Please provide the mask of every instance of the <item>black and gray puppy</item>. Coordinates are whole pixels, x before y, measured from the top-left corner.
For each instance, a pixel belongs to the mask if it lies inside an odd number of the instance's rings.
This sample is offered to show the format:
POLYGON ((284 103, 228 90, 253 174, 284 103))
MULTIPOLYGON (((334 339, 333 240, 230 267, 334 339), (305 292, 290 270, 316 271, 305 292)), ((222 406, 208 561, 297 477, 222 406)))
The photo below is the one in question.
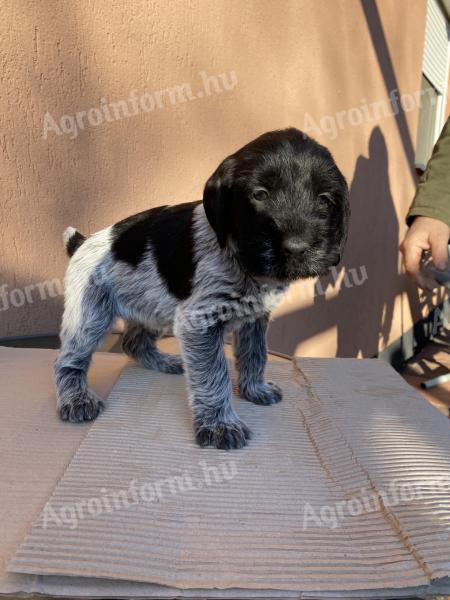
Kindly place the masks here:
POLYGON ((94 419, 103 407, 101 400, 87 387, 86 374, 93 353, 110 329, 116 316, 127 322, 123 343, 124 351, 146 367, 169 373, 186 372, 197 442, 225 449, 244 447, 251 433, 231 405, 232 388, 224 352, 224 333, 232 329, 241 396, 256 404, 270 405, 281 401, 281 391, 276 384, 264 381, 266 357, 266 330, 270 312, 292 281, 324 274, 340 260, 346 238, 349 213, 348 188, 329 151, 298 130, 292 128, 264 134, 225 159, 205 184, 203 200, 174 206, 157 207, 130 217, 87 238, 71 227, 65 233, 66 248, 71 258, 65 281, 65 307, 61 331, 61 351, 55 366, 58 411, 62 419, 75 422, 94 419), (161 353, 156 346, 157 337, 174 332, 178 336, 182 357, 161 353))

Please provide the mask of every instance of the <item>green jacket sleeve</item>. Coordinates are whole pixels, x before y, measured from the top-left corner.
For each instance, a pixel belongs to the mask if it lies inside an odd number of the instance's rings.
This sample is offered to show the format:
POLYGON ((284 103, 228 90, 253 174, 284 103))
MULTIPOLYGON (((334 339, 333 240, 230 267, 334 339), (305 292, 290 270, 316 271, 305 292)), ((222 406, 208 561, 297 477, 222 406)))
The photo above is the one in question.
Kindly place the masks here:
POLYGON ((415 216, 425 216, 435 218, 444 222, 450 226, 450 117, 446 123, 437 142, 434 147, 432 155, 426 169, 419 182, 414 199, 407 216, 407 222, 409 226, 415 216))

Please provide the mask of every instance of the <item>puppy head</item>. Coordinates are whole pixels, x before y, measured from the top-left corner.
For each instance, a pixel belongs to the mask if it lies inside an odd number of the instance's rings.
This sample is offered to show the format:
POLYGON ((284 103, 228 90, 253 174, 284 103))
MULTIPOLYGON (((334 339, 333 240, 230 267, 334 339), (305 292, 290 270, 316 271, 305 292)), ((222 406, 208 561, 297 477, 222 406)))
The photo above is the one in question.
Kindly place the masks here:
POLYGON ((264 134, 225 159, 206 183, 203 200, 206 215, 210 224, 215 231, 221 248, 228 246, 246 271, 256 278, 286 281, 323 275, 340 261, 346 238, 350 211, 347 184, 328 150, 298 130, 291 128, 264 134))

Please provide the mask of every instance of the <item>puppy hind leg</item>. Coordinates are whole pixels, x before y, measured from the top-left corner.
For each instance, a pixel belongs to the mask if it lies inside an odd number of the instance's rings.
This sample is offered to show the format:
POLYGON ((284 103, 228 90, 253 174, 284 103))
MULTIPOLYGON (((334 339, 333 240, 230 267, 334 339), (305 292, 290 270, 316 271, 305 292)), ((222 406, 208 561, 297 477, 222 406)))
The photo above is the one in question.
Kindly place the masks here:
POLYGON ((73 422, 89 421, 95 419, 103 408, 103 401, 87 386, 87 373, 93 353, 110 329, 114 317, 113 306, 108 294, 99 288, 86 291, 80 303, 80 310, 76 325, 67 326, 68 317, 65 313, 61 335, 61 350, 54 367, 55 380, 57 399, 57 409, 61 419, 73 422))
POLYGON ((183 363, 180 356, 162 352, 157 347, 156 342, 158 338, 158 334, 145 328, 141 325, 134 323, 129 323, 123 336, 122 343, 122 348, 126 354, 140 363, 146 368, 170 374, 179 374, 183 373, 183 363))

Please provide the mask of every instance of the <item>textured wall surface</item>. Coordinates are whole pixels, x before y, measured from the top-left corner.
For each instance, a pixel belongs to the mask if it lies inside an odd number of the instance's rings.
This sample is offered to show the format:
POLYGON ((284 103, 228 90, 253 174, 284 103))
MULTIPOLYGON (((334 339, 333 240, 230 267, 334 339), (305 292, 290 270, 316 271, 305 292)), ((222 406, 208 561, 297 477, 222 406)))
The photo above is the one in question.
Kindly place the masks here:
POLYGON ((417 121, 417 106, 396 114, 372 115, 371 102, 388 104, 388 90, 397 89, 400 95, 419 91, 426 5, 424 0, 379 0, 377 5, 356 0, 164 0, 75 0, 68 2, 49 0, 2 0, 0 110, 1 126, 0 337, 57 332, 62 309, 61 284, 66 262, 60 234, 70 224, 89 234, 127 215, 154 205, 199 199, 204 182, 223 157, 262 132, 291 125, 305 129, 330 148, 352 187, 353 222, 348 249, 338 272, 317 284, 306 281, 295 286, 271 328, 270 342, 274 350, 320 355, 370 355, 402 334, 421 313, 419 295, 399 273, 398 242, 404 231, 404 217, 416 186, 411 168, 417 121))

